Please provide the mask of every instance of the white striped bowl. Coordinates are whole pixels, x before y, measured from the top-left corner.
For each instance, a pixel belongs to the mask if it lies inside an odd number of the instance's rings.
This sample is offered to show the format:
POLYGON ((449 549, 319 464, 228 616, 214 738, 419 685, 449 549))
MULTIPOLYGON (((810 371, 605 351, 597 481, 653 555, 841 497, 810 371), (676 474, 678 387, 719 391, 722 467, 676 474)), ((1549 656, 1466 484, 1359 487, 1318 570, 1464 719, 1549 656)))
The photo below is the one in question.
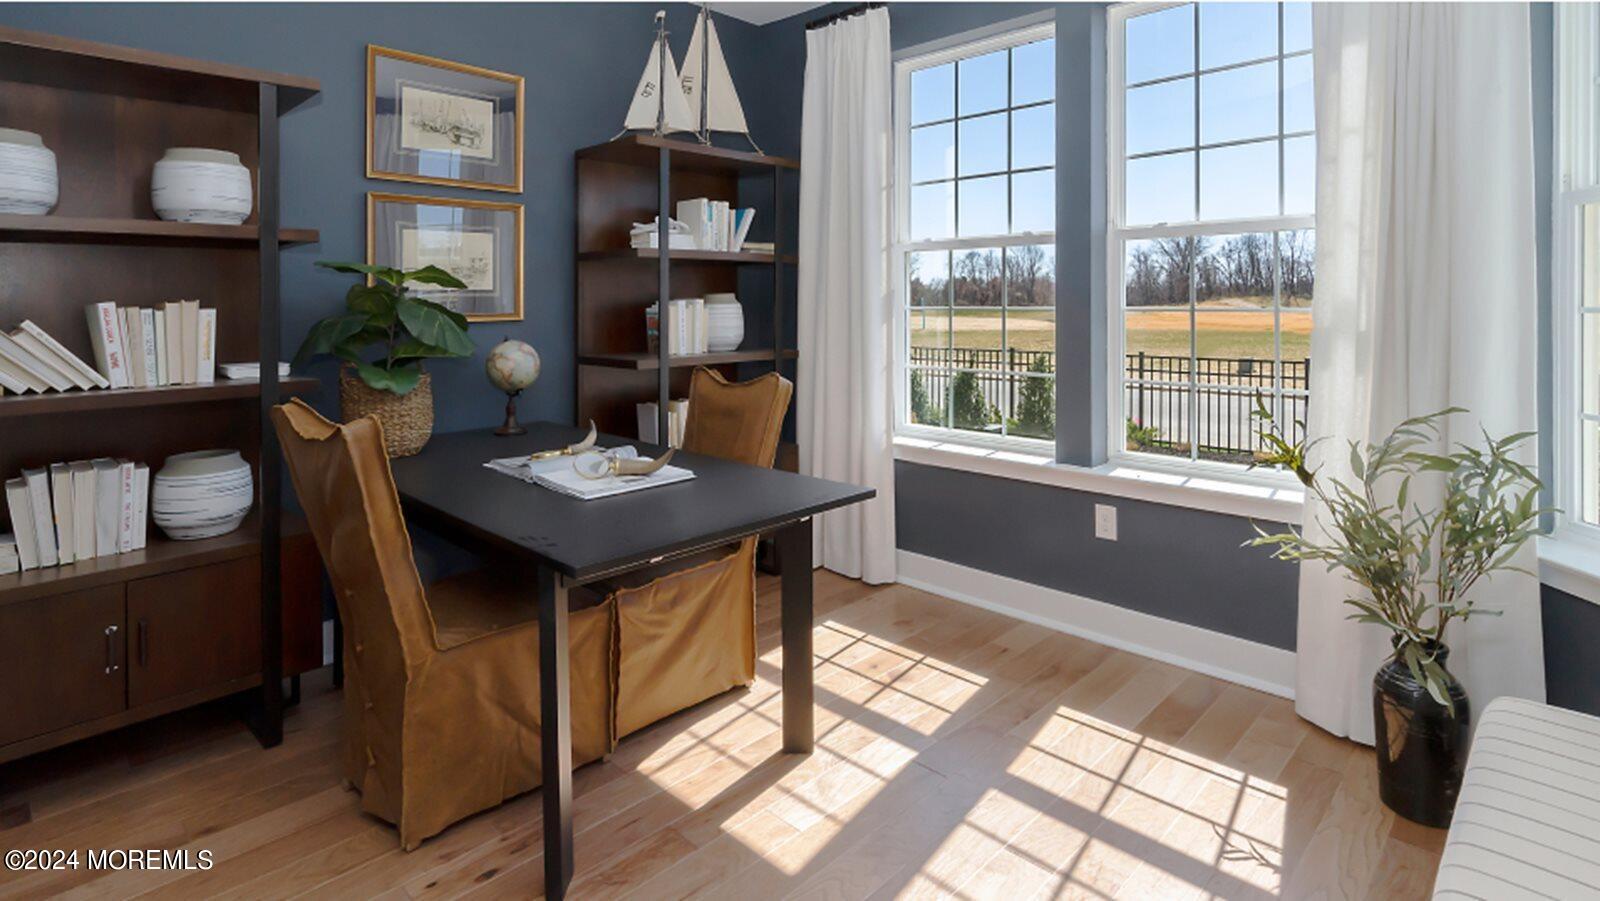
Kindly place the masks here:
POLYGON ((254 501, 252 469, 235 450, 205 450, 174 455, 168 458, 154 480, 151 507, 153 521, 171 538, 177 540, 194 540, 226 534, 238 528, 254 501))
POLYGON ((152 176, 152 204, 159 218, 170 221, 232 225, 243 224, 253 208, 251 172, 241 164, 236 154, 201 148, 172 148, 155 164, 152 176))
POLYGON ((45 147, 37 134, 11 129, 0 129, 0 213, 45 215, 57 204, 59 190, 56 158, 53 152, 45 147))

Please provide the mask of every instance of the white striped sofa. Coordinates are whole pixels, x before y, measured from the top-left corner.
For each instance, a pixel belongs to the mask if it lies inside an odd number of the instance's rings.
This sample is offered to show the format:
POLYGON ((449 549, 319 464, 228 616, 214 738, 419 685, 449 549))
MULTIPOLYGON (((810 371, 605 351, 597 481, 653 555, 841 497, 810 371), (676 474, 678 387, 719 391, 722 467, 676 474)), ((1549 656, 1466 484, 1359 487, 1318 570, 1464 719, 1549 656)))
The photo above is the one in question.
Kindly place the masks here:
POLYGON ((1600 899, 1600 718, 1521 699, 1499 698, 1489 704, 1482 716, 1471 747, 1462 788, 1434 887, 1434 899, 1562 899, 1600 899))

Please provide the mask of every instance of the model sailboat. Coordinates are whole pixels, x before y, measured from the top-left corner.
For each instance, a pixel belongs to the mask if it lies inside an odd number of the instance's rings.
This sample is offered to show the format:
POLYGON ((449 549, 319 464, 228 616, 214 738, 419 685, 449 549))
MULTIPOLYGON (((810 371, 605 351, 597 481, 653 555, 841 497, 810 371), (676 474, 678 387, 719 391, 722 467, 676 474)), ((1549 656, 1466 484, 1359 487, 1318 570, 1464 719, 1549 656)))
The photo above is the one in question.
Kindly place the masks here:
POLYGON ((701 142, 709 145, 711 131, 741 134, 760 152, 751 136, 707 5, 702 5, 685 59, 685 69, 680 77, 668 43, 664 10, 656 13, 657 35, 625 120, 624 130, 647 130, 659 136, 672 132, 694 132, 701 142), (660 85, 677 85, 681 90, 660 90, 660 85))

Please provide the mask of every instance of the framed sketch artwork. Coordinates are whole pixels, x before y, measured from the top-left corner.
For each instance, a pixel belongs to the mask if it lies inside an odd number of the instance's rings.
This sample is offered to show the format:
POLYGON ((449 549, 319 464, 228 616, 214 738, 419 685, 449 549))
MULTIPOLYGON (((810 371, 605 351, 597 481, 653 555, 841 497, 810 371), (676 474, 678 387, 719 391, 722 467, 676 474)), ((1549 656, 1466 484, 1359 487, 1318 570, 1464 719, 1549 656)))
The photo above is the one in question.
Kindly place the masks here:
POLYGON ((466 316, 471 321, 506 321, 523 319, 523 209, 522 204, 376 193, 368 193, 368 264, 410 270, 435 264, 467 284, 465 289, 448 289, 413 284, 409 288, 417 295, 442 304, 466 316))
POLYGON ((367 51, 367 177, 514 192, 522 191, 522 116, 524 83, 522 77, 369 44, 367 51))

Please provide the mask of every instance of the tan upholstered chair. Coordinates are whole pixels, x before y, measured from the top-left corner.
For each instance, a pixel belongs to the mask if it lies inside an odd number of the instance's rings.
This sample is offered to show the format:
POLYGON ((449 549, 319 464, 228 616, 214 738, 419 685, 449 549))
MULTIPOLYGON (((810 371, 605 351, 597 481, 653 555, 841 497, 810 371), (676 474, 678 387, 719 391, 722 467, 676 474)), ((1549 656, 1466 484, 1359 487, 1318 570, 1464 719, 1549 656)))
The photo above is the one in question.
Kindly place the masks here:
MULTIPOLYGON (((464 575, 425 588, 420 584, 377 419, 369 417, 338 426, 296 400, 273 408, 272 416, 294 483, 331 580, 345 629, 345 775, 362 796, 362 809, 399 826, 401 844, 408 850, 456 821, 541 784, 537 614, 530 589, 510 573, 464 575)), ((573 765, 605 756, 612 749, 612 615, 608 600, 593 608, 572 611, 569 619, 573 765)))
MULTIPOLYGON (((617 618, 617 688, 615 734, 620 737, 731 688, 752 683, 755 675, 755 537, 669 564, 669 569, 639 576, 608 594, 617 618)), ((782 423, 792 395, 792 384, 774 372, 744 383, 730 383, 713 371, 701 368, 693 371, 683 449, 762 467, 772 467, 782 423)))

